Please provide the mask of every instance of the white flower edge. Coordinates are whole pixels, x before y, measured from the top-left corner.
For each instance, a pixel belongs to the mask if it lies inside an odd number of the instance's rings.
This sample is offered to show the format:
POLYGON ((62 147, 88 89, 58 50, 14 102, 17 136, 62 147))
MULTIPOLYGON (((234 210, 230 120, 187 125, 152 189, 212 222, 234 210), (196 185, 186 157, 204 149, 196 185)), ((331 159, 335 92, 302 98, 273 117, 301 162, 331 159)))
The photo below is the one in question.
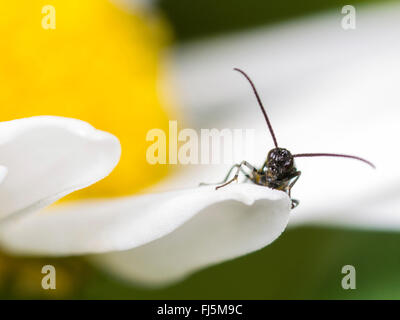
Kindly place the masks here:
POLYGON ((56 201, 62 197, 72 192, 86 187, 104 178, 112 171, 119 161, 121 150, 118 139, 111 134, 96 129, 84 121, 68 118, 49 116, 34 117, 14 120, 0 123, 0 165, 6 167, 7 171, 0 186, 0 226, 15 219, 40 209, 56 201))
POLYGON ((179 279, 203 267, 237 257, 262 248, 276 239, 284 230, 289 220, 290 200, 284 192, 250 184, 234 184, 218 190, 213 186, 130 197, 124 199, 83 202, 56 207, 36 215, 32 215, 7 227, 0 235, 0 242, 6 250, 19 254, 53 255, 57 256, 78 254, 114 252, 95 256, 94 260, 100 260, 117 272, 133 281, 149 284, 165 283, 179 279))

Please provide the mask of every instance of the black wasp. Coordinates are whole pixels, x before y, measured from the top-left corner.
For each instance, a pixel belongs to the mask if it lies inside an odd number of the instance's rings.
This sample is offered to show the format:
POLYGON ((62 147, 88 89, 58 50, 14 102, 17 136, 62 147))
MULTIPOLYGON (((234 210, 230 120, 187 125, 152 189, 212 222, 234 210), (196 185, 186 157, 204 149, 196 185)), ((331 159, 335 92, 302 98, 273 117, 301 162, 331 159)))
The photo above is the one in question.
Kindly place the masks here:
MULTIPOLYGON (((253 166, 246 161, 243 161, 239 164, 235 164, 229 171, 226 177, 216 189, 221 188, 229 184, 238 179, 239 173, 240 171, 250 180, 256 184, 283 191, 287 193, 291 198, 291 189, 297 181, 301 174, 302 173, 295 168, 294 158, 303 157, 315 157, 320 156, 341 157, 354 159, 362 161, 375 168, 373 164, 367 160, 356 156, 342 154, 322 153, 311 153, 293 154, 287 149, 278 147, 278 144, 270 122, 261 100, 252 81, 246 73, 238 68, 233 68, 242 74, 249 82, 252 88, 262 112, 266 121, 275 146, 276 147, 269 151, 267 158, 262 167, 258 169, 253 166), (233 178, 229 180, 228 179, 233 169, 237 169, 233 178), (242 167, 246 167, 251 170, 249 172, 244 171, 242 167)), ((292 203, 292 209, 296 207, 299 203, 299 201, 295 199, 291 199, 292 203)))

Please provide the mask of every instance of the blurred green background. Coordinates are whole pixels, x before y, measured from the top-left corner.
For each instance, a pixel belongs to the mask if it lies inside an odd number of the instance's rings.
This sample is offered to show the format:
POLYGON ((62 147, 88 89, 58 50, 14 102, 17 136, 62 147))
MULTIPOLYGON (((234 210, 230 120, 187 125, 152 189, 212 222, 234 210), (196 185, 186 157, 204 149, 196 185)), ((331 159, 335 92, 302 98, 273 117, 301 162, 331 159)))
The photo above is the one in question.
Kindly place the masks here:
MULTIPOLYGON (((288 230, 275 242, 262 250, 238 259, 215 266, 194 274, 185 281, 163 289, 151 290, 134 287, 97 269, 83 258, 44 259, 28 258, 18 258, 1 254, 1 258, 4 263, 0 267, 0 298, 5 299, 66 299, 280 299, 400 299, 400 258, 397 246, 400 242, 400 234, 386 232, 353 230, 345 229, 308 227, 288 230), (40 270, 46 264, 55 265, 57 272, 57 291, 44 291, 38 285, 42 277, 40 270), (342 277, 341 267, 348 264, 355 265, 357 272, 357 290, 343 290, 341 286, 342 277)), ((278 22, 306 15, 315 14, 325 10, 339 10, 349 2, 336 0, 276 1, 254 0, 204 0, 198 1, 176 0, 162 0, 155 4, 171 26, 176 44, 278 22)), ((379 1, 353 0, 352 5, 371 3, 379 1)))
POLYGON ((367 232, 314 227, 288 230, 271 245, 259 251, 238 259, 215 266, 197 273, 184 281, 164 289, 150 290, 133 287, 98 270, 81 258, 53 259, 19 259, 8 257, 9 269, 1 284, 0 298, 7 299, 19 298, 82 299, 396 299, 400 298, 400 256, 398 252, 398 243, 400 243, 400 234, 377 232, 367 232), (38 285, 42 277, 40 270, 44 264, 54 265, 57 271, 57 290, 44 291, 38 285), (341 281, 344 275, 340 271, 347 263, 356 267, 357 290, 344 290, 341 286, 341 281))

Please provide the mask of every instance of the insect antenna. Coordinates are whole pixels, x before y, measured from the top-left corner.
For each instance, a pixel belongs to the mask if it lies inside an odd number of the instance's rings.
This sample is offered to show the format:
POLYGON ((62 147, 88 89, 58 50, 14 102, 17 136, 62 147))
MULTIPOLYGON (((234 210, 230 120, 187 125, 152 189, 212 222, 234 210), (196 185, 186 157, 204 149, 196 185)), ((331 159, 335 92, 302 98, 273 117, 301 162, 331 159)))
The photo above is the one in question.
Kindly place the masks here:
POLYGON ((323 153, 304 153, 302 154, 294 154, 293 157, 316 157, 320 156, 335 157, 339 157, 355 159, 363 162, 375 169, 376 168, 374 164, 367 160, 357 156, 348 155, 344 154, 323 153))
POLYGON ((240 72, 249 82, 252 88, 257 100, 263 114, 266 121, 271 135, 274 143, 275 147, 278 148, 277 140, 276 139, 273 129, 268 117, 261 100, 259 95, 255 87, 255 86, 250 78, 245 72, 238 68, 234 68, 234 70, 240 72))

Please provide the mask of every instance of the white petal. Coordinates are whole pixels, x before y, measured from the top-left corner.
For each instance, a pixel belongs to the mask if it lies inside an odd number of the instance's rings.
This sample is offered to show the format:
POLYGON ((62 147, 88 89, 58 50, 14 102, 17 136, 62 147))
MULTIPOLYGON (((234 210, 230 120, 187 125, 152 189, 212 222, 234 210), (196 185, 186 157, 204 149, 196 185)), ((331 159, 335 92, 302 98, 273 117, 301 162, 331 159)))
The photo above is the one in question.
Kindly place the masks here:
MULTIPOLYGON (((340 23, 340 13, 329 14, 280 25, 273 28, 257 30, 181 48, 176 56, 177 78, 184 100, 183 104, 192 123, 202 128, 253 128, 257 130, 254 142, 256 152, 242 155, 237 161, 246 160, 257 166, 261 165, 273 144, 263 118, 248 84, 241 75, 232 71, 232 67, 237 66, 247 71, 254 81, 264 101, 280 146, 288 148, 294 153, 325 152, 354 154, 367 158, 377 165, 376 171, 354 160, 330 158, 297 159, 297 167, 303 173, 293 190, 293 196, 301 201, 290 224, 323 222, 392 228, 400 210, 400 201, 392 201, 389 207, 383 197, 374 197, 373 210, 369 210, 370 214, 362 214, 363 203, 369 203, 372 195, 381 194, 383 190, 398 190, 400 178, 400 148, 396 148, 399 135, 400 99, 397 86, 400 72, 398 32, 400 28, 400 7, 397 3, 381 7, 357 8, 357 30, 342 30, 340 23), (356 212, 352 218, 347 217, 352 212, 356 212)), ((163 187, 172 183, 176 186, 183 186, 193 181, 211 180, 220 178, 227 171, 227 166, 199 166, 172 181, 165 181, 163 187)))
POLYGON ((0 123, 0 164, 7 167, 7 175, 0 185, 0 217, 5 221, 39 209, 76 190, 86 187, 108 175, 119 161, 120 153, 119 141, 113 135, 95 129, 85 122, 73 119, 58 117, 43 116, 16 120, 0 123))
POLYGON ((213 186, 201 187, 193 189, 94 202, 53 208, 46 212, 30 216, 9 226, 0 235, 2 246, 15 253, 30 254, 61 255, 105 252, 132 249, 132 250, 98 256, 98 259, 105 261, 132 279, 149 282, 164 282, 181 277, 199 268, 239 256, 259 249, 267 245, 277 238, 287 225, 290 211, 290 201, 285 193, 250 184, 234 184, 218 190, 213 186))

